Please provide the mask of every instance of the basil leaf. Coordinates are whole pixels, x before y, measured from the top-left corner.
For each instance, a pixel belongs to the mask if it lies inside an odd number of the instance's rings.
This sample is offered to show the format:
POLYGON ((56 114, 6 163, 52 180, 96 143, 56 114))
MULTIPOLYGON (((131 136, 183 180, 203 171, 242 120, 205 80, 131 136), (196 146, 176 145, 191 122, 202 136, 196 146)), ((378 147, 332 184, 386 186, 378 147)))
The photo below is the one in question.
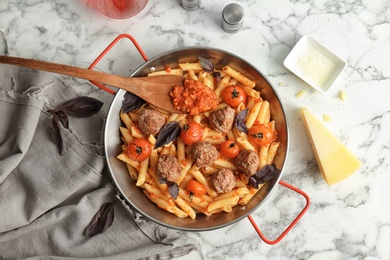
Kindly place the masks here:
POLYGON ((215 71, 212 73, 213 77, 217 79, 217 81, 220 81, 221 79, 221 73, 219 71, 215 71))
POLYGON ((127 113, 135 110, 142 106, 142 105, 146 103, 146 101, 135 95, 129 92, 126 92, 123 97, 122 104, 122 113, 127 113))
POLYGON ((170 196, 175 200, 176 200, 179 192, 179 185, 178 187, 177 183, 172 182, 168 184, 168 188, 170 196))
POLYGON ((249 178, 249 184, 253 186, 254 186, 255 189, 258 189, 258 185, 259 185, 268 181, 272 179, 274 176, 276 172, 276 166, 273 164, 267 164, 253 175, 249 178))
POLYGON ((69 120, 68 115, 76 117, 87 117, 93 115, 99 111, 103 104, 102 102, 96 99, 89 97, 78 97, 71 100, 65 102, 59 107, 53 110, 49 110, 47 111, 53 115, 52 119, 50 123, 50 128, 52 137, 54 142, 56 143, 60 153, 62 156, 63 147, 63 143, 60 130, 60 124, 62 124, 64 128, 69 129, 69 120))
POLYGON ((57 146, 60 153, 60 155, 62 155, 63 145, 62 139, 60 131, 59 120, 58 116, 55 114, 54 114, 52 119, 50 122, 50 128, 52 137, 54 142, 57 146))
POLYGON ((173 121, 164 125, 161 129, 157 137, 156 143, 154 149, 156 149, 176 139, 179 135, 181 130, 180 126, 178 122, 173 121))
POLYGON ((58 110, 62 111, 66 114, 70 116, 79 117, 87 117, 92 115, 98 112, 102 106, 103 104, 102 102, 96 99, 90 97, 86 97, 82 96, 84 97, 78 97, 69 101, 66 102, 61 105, 58 110))
POLYGON ((56 110, 55 115, 61 123, 66 129, 69 129, 69 121, 68 117, 64 112, 60 110, 61 111, 57 111, 56 110))
POLYGON ((163 178, 158 178, 158 181, 162 184, 167 184, 170 196, 176 200, 179 192, 179 187, 176 182, 171 182, 163 178))
POLYGON ((212 62, 206 58, 201 56, 198 57, 202 68, 206 71, 210 72, 214 71, 215 68, 212 62))
POLYGON ((248 112, 248 108, 245 109, 238 113, 235 119, 235 127, 241 132, 247 133, 248 131, 247 127, 244 121, 246 119, 248 112))
POLYGON ((85 234, 88 237, 94 236, 103 232, 112 225, 114 218, 114 210, 113 206, 115 202, 115 201, 107 203, 104 203, 99 210, 94 216, 89 224, 86 229, 85 234))

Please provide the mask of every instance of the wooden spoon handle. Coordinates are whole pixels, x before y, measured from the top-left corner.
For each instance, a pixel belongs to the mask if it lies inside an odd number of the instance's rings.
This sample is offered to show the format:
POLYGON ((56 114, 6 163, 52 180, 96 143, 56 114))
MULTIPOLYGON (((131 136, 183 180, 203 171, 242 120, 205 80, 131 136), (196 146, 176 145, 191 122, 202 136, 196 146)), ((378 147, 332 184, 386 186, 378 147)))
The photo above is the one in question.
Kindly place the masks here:
POLYGON ((168 75, 149 77, 124 77, 106 73, 86 69, 72 66, 48 62, 30 59, 16 57, 0 56, 0 63, 21 66, 70 76, 85 79, 102 83, 126 90, 138 96, 148 102, 164 110, 175 113, 182 113, 173 107, 169 94, 173 86, 180 85, 183 83, 184 77, 180 76, 168 75))
POLYGON ((41 70, 61 74, 79 78, 85 79, 102 83, 122 88, 123 85, 125 85, 125 81, 138 81, 138 78, 129 78, 101 72, 86 69, 72 66, 66 65, 43 61, 23 58, 15 57, 4 56, 0 56, 0 63, 21 66, 39 70, 41 70))

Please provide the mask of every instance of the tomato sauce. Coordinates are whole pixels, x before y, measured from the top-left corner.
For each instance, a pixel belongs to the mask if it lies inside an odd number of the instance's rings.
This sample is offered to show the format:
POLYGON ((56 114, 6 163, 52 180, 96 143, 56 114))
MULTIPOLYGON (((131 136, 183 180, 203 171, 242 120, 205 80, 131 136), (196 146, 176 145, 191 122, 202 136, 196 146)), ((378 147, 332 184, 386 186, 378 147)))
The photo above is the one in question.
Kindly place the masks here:
POLYGON ((175 86, 169 95, 173 98, 173 104, 175 109, 191 115, 199 114, 210 110, 216 108, 219 102, 217 97, 213 90, 209 88, 203 84, 195 80, 191 79, 184 79, 184 86, 175 86))

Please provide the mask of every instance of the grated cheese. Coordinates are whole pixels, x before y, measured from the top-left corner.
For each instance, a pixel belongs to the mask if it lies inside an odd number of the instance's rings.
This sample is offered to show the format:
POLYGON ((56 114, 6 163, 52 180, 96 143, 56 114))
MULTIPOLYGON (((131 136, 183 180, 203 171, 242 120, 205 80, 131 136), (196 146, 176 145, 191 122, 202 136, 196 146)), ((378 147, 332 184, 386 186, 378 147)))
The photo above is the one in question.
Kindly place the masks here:
POLYGON ((305 91, 302 90, 298 92, 295 96, 296 98, 300 98, 300 97, 304 96, 305 92, 305 91))
POLYGON ((336 67, 335 63, 313 48, 308 46, 308 48, 302 49, 299 55, 297 61, 297 67, 303 74, 305 76, 311 81, 317 85, 323 87, 330 77, 336 67))
POLYGON ((346 94, 344 90, 342 90, 341 92, 340 90, 340 95, 339 96, 341 100, 345 101, 346 97, 346 94))
POLYGON ((324 122, 328 122, 332 121, 332 120, 331 116, 327 114, 323 114, 323 120, 324 122))

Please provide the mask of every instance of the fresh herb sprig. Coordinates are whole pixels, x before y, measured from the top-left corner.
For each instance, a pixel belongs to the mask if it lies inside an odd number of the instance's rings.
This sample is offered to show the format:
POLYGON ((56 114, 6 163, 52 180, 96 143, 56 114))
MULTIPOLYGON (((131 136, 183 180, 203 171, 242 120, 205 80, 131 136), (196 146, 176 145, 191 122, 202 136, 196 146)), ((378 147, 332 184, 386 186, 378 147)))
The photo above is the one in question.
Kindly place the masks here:
POLYGON ((253 186, 256 189, 258 189, 259 185, 264 183, 267 182, 273 178, 275 174, 277 169, 275 165, 273 164, 267 164, 253 175, 254 176, 249 177, 249 184, 253 186))
POLYGON ((85 235, 88 237, 91 237, 104 232, 105 230, 111 226, 114 220, 114 207, 115 201, 111 201, 113 202, 108 202, 103 204, 97 213, 96 213, 87 227, 85 231, 85 235))
POLYGON ((81 96, 65 102, 57 108, 47 111, 53 115, 52 119, 50 123, 50 128, 52 137, 54 142, 57 146, 59 150, 60 155, 62 155, 63 149, 63 142, 61 134, 61 124, 64 128, 69 129, 69 120, 68 116, 77 117, 88 117, 98 112, 101 108, 103 104, 102 102, 96 99, 89 97, 81 96))

